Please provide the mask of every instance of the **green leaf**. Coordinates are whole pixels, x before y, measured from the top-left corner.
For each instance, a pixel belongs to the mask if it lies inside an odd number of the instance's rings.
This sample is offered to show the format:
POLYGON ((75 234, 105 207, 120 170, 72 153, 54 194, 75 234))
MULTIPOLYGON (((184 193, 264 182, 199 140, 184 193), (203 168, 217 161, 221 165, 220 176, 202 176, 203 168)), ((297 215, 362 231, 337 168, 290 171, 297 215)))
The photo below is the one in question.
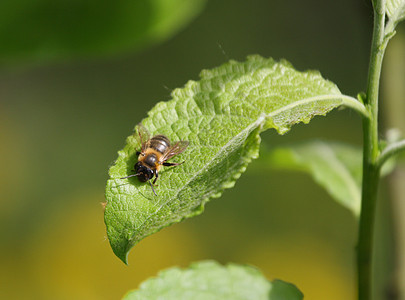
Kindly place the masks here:
POLYGON ((131 0, 113 1, 83 1, 79 0, 61 1, 45 0, 27 1, 1 0, 0 5, 0 63, 5 63, 35 60, 35 61, 92 57, 96 57, 137 50, 168 38, 192 20, 203 8, 205 0, 158 0, 136 1, 131 0))
POLYGON ((354 215, 359 216, 361 200, 362 157, 362 149, 341 143, 327 143, 320 141, 312 141, 304 143, 287 147, 280 147, 272 150, 262 158, 274 168, 283 169, 288 169, 298 171, 303 171, 309 173, 319 185, 323 187, 334 199, 354 213, 354 215))
POLYGON ((403 20, 405 17, 405 0, 387 0, 386 7, 386 12, 389 18, 391 19, 391 18, 399 20, 403 20))
MULTIPOLYGON (((260 163, 260 167, 267 166, 276 169, 285 169, 295 171, 302 171, 311 175, 315 181, 329 193, 336 201, 352 211, 357 218, 360 214, 361 198, 362 164, 362 148, 338 142, 309 141, 300 144, 274 148, 266 153, 262 154, 261 160, 267 163, 260 163)), ((395 159, 391 158, 381 169, 381 176, 385 176, 391 173, 394 169, 396 164, 395 159)), ((385 149, 380 160, 384 160, 385 149)), ((387 147, 389 152, 391 147, 387 147)), ((400 141, 397 145, 401 145, 400 141)))
POLYGON ((107 182, 105 220, 109 240, 115 254, 126 263, 129 250, 143 238, 169 225, 202 213, 205 204, 210 198, 219 197, 224 189, 232 187, 251 160, 257 157, 260 141, 259 133, 269 128, 274 128, 281 134, 287 132, 292 125, 301 122, 308 123, 315 115, 323 115, 340 105, 351 106, 364 114, 364 106, 354 98, 343 96, 334 84, 322 78, 316 71, 298 72, 286 61, 277 62, 257 56, 251 56, 244 62, 231 61, 217 68, 201 71, 199 82, 189 81, 184 88, 173 90, 171 101, 158 103, 149 113, 143 124, 153 135, 164 134, 172 141, 187 140, 191 143, 186 150, 172 161, 186 161, 181 166, 163 169, 160 173, 155 196, 148 184, 138 182, 137 178, 119 179, 132 173, 133 167, 137 160, 136 153, 140 148, 136 133, 127 138, 127 143, 109 172, 110 178, 107 182))
POLYGON ((294 285, 278 280, 270 282, 255 268, 248 266, 243 266, 232 264, 226 266, 222 266, 215 262, 209 261, 194 263, 188 269, 172 268, 161 272, 157 278, 152 278, 142 283, 139 289, 128 293, 123 300, 160 299, 192 299, 196 300, 215 299, 221 300, 230 299, 234 300, 241 299, 253 299, 258 300, 262 299, 273 300, 296 300, 303 299, 303 295, 294 285))
POLYGON ((393 35, 394 33, 395 28, 398 23, 405 19, 405 0, 387 0, 386 5, 386 13, 389 18, 389 20, 386 26, 385 32, 389 37, 393 35))
MULTIPOLYGON (((291 145, 287 147, 278 147, 273 149, 262 155, 262 160, 266 161, 268 166, 272 168, 306 172, 312 176, 316 182, 321 186, 338 202, 353 212, 356 217, 360 215, 361 195, 362 167, 362 148, 338 142, 309 141, 296 145, 291 145)), ((391 173, 395 167, 395 160, 391 159, 381 168, 381 176, 385 176, 391 173)), ((262 166, 267 164, 259 164, 262 166)))

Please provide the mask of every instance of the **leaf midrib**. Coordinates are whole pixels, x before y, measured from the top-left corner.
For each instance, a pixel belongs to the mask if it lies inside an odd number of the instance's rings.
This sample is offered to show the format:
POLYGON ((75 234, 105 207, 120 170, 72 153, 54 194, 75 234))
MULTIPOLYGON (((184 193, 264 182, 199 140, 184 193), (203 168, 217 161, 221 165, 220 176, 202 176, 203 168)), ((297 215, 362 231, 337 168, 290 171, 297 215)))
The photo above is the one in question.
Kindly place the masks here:
POLYGON ((208 167, 213 160, 214 162, 216 158, 221 156, 225 149, 226 149, 238 138, 243 134, 244 134, 250 130, 251 128, 255 128, 259 126, 265 120, 265 116, 263 113, 256 121, 252 123, 233 137, 223 146, 221 148, 202 168, 192 176, 190 180, 189 180, 180 188, 176 194, 160 206, 156 211, 149 215, 149 217, 145 219, 145 221, 140 225, 136 228, 133 230, 137 231, 142 228, 147 221, 154 216, 164 207, 169 203, 171 203, 179 194, 179 193, 185 189, 185 187, 195 180, 195 178, 208 168, 208 167))
MULTIPOLYGON (((167 200, 167 201, 160 205, 160 207, 146 218, 143 223, 136 228, 134 228, 134 231, 138 231, 144 226, 147 221, 157 214, 164 207, 169 203, 171 203, 179 194, 182 191, 190 184, 190 182, 194 181, 196 177, 206 170, 212 161, 215 161, 216 158, 222 155, 223 151, 229 147, 235 140, 247 131, 254 126, 258 126, 268 118, 272 118, 277 115, 282 114, 283 112, 298 106, 313 102, 328 101, 339 98, 342 98, 340 94, 330 94, 319 97, 319 96, 307 98, 302 100, 296 101, 285 106, 273 112, 266 115, 263 112, 256 121, 252 123, 229 140, 228 143, 221 147, 221 149, 198 171, 179 189, 175 195, 167 200)), ((238 117, 238 115, 234 115, 238 117)))

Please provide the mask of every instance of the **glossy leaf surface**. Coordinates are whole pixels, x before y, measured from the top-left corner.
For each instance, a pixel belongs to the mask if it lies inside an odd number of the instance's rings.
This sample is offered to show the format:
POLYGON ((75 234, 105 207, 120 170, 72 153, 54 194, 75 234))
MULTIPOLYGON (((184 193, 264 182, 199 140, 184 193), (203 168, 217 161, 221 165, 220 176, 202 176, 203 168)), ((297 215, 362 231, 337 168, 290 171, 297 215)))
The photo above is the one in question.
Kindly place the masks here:
POLYGON ((114 253, 125 262, 130 249, 143 238, 169 225, 199 214, 203 211, 205 203, 211 198, 219 197, 224 189, 232 187, 251 160, 257 157, 260 141, 259 133, 272 127, 282 134, 287 132, 292 125, 301 122, 308 123, 315 115, 323 115, 341 105, 351 106, 364 114, 364 106, 355 99, 342 95, 333 83, 324 79, 317 71, 298 72, 286 61, 278 62, 258 56, 251 56, 244 62, 231 61, 217 68, 201 71, 199 82, 189 81, 184 88, 173 90, 171 101, 158 103, 149 113, 148 117, 142 122, 152 135, 165 134, 171 141, 186 140, 191 144, 184 152, 170 161, 177 162, 186 161, 181 166, 161 169, 155 196, 148 183, 140 183, 137 178, 119 179, 131 174, 137 159, 136 152, 141 146, 137 140, 138 133, 128 137, 126 145, 109 171, 110 178, 107 182, 105 220, 108 236, 114 253))

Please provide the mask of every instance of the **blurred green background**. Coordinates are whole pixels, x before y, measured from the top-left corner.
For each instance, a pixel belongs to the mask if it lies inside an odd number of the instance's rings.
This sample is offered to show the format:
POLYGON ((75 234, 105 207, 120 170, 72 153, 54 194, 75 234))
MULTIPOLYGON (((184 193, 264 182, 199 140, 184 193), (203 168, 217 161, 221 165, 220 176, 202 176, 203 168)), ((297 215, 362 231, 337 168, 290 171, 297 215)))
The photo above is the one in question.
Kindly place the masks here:
MULTIPOLYGON (((101 205, 108 169, 136 125, 156 102, 170 99, 170 91, 185 84, 190 79, 197 80, 200 70, 217 66, 231 59, 242 60, 250 54, 289 59, 298 70, 319 69, 324 77, 336 83, 343 93, 354 96, 365 88, 372 23, 372 11, 369 1, 340 0, 274 1, 175 1, 169 6, 167 1, 122 1, 100 5, 99 1, 84 2, 79 1, 53 2, 44 0, 16 2, 6 0, 0 6, 0 202, 1 265, 0 272, 0 299, 118 299, 145 279, 170 266, 186 266, 195 261, 205 259, 252 264, 260 268, 269 279, 279 278, 296 284, 309 299, 355 299, 355 250, 357 223, 350 212, 336 203, 306 175, 261 169, 259 160, 255 161, 233 188, 208 204, 204 214, 166 229, 144 240, 131 251, 128 267, 114 256, 107 242, 101 205)), ((267 147, 310 139, 337 140, 362 145, 360 117, 353 111, 344 110, 331 112, 327 118, 317 117, 308 125, 296 125, 286 136, 277 136, 274 131, 265 132, 262 137, 267 147)), ((387 197, 383 186, 380 196, 387 197)))

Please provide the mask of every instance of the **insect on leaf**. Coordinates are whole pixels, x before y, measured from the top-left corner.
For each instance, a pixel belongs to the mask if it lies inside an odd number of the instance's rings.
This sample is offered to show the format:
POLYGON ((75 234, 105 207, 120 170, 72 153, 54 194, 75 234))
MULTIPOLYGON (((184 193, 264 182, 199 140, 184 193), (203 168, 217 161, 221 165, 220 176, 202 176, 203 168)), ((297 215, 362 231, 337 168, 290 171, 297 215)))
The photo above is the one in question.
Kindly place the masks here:
POLYGON ((118 154, 118 158, 109 171, 109 180, 107 181, 105 219, 109 241, 115 254, 126 263, 129 250, 143 238, 172 224, 202 213, 205 203, 212 198, 219 197, 225 188, 231 188, 251 160, 258 157, 260 138, 259 134, 266 129, 272 128, 283 135, 295 124, 301 122, 308 123, 315 115, 324 115, 340 105, 350 106, 365 115, 364 105, 355 99, 341 94, 336 85, 325 79, 316 71, 298 72, 285 60, 278 62, 258 56, 249 56, 245 62, 230 61, 219 67, 201 72, 199 81, 189 81, 184 88, 174 90, 170 101, 157 103, 142 122, 152 136, 158 134, 166 135, 171 141, 189 141, 189 146, 184 152, 169 161, 174 162, 186 162, 178 167, 163 167, 159 174, 155 196, 149 185, 138 181, 136 177, 120 179, 131 174, 137 160, 136 153, 142 146, 137 142, 136 133, 128 137, 126 145, 118 154))

